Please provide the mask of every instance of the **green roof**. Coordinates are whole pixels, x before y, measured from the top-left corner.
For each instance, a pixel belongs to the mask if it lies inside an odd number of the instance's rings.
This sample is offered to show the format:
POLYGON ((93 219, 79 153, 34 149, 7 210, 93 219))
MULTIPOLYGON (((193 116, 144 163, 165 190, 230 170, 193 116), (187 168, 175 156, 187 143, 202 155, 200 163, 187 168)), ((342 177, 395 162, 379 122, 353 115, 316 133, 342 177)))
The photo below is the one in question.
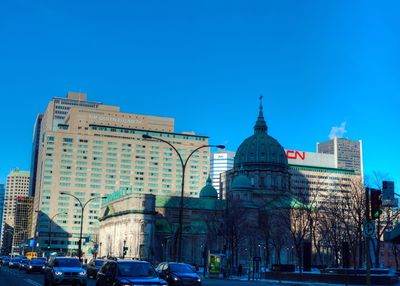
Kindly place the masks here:
POLYGON ((212 186, 212 182, 210 177, 208 177, 206 184, 201 190, 199 196, 202 198, 218 198, 218 193, 214 187, 212 186))
MULTIPOLYGON (((184 197, 184 208, 193 209, 209 210, 213 210, 220 209, 221 210, 225 208, 225 201, 212 198, 200 198, 184 197)), ((180 197, 174 196, 156 196, 156 207, 161 208, 179 208, 180 204, 180 197)))
POLYGON ((264 208, 263 207, 264 210, 285 209, 311 209, 311 207, 302 203, 296 199, 289 195, 283 195, 279 197, 268 202, 264 208))
POLYGON ((30 171, 24 171, 15 169, 11 171, 8 176, 30 176, 30 171))
POLYGON ((350 169, 331 168, 329 167, 318 167, 301 165, 297 165, 289 164, 289 169, 303 170, 310 171, 319 171, 335 173, 350 174, 355 174, 355 171, 350 169))

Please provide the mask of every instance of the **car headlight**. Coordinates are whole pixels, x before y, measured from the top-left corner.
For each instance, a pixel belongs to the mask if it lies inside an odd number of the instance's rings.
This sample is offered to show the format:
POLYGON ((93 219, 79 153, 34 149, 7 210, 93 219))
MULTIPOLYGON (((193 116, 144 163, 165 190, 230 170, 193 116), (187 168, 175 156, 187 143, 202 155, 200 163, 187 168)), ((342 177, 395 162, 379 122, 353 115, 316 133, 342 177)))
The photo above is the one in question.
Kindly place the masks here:
POLYGON ((173 277, 174 281, 178 281, 179 279, 179 277, 173 277))
POLYGON ((198 277, 197 282, 201 282, 201 278, 199 278, 198 277))
POLYGON ((63 272, 57 271, 55 271, 55 275, 59 276, 63 274, 63 272))
POLYGON ((45 269, 45 266, 42 266, 42 269, 45 269))
POLYGON ((121 284, 121 286, 131 286, 133 284, 121 284))
POLYGON ((81 271, 80 273, 79 271, 79 275, 86 275, 86 271, 81 271))
POLYGON ((30 264, 29 268, 31 269, 32 267, 30 264))

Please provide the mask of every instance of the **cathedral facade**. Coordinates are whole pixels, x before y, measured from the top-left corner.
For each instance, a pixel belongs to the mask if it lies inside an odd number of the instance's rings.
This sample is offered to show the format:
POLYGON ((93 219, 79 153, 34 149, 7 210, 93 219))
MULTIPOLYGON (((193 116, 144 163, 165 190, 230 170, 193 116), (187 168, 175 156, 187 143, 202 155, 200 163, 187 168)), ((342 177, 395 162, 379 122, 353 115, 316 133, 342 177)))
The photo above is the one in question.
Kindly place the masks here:
MULTIPOLYGON (((246 265, 256 257, 262 261, 261 265, 269 266, 273 263, 292 263, 294 254, 289 230, 291 226, 289 209, 304 207, 290 195, 290 177, 288 163, 284 149, 277 140, 268 134, 268 128, 263 115, 263 107, 260 99, 259 113, 254 128, 254 134, 243 141, 236 153, 233 169, 221 174, 220 181, 222 195, 218 195, 209 178, 200 193, 199 198, 184 197, 183 248, 183 261, 202 265, 210 252, 224 257, 226 267, 233 269, 240 264, 246 265)), ((172 260, 176 259, 176 252, 180 197, 130 194, 121 194, 108 201, 103 207, 100 220, 99 241, 102 248, 99 253, 100 256, 122 256, 123 247, 127 248, 126 257, 149 260, 156 262, 172 260)))

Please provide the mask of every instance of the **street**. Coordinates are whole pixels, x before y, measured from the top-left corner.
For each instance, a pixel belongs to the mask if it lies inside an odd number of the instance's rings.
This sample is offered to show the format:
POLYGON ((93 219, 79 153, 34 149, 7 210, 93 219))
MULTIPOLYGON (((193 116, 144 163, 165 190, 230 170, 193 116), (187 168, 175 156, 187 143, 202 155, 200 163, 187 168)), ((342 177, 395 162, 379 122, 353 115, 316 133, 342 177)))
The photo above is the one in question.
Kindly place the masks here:
MULTIPOLYGON (((20 271, 16 269, 9 269, 8 267, 2 266, 0 273, 0 286, 43 286, 43 278, 42 274, 38 273, 30 274, 26 274, 25 271, 20 271)), ((235 286, 239 285, 241 286, 258 285, 279 285, 278 283, 258 282, 239 281, 229 280, 208 279, 203 281, 203 285, 208 286, 227 285, 231 286, 235 286)), ((88 279, 88 286, 95 286, 95 279, 88 279)))
MULTIPOLYGON (((43 277, 41 273, 26 274, 25 271, 20 271, 16 269, 9 269, 8 267, 2 266, 0 273, 0 286, 43 286, 43 277)), ((231 281, 221 280, 204 280, 203 285, 211 286, 224 285, 230 285, 234 286, 239 285, 243 286, 259 284, 254 282, 231 281)), ((95 286, 95 279, 88 279, 88 286, 95 286)), ((269 283, 268 283, 270 285, 274 285, 269 283)))
MULTIPOLYGON (((11 269, 3 266, 0 272, 0 286, 43 286, 43 278, 42 274, 38 273, 30 274, 26 274, 25 271, 20 271, 15 269, 11 269)), ((334 285, 332 284, 318 283, 319 284, 313 283, 289 282, 284 282, 280 283, 276 281, 245 281, 214 279, 205 279, 202 284, 205 286, 214 286, 223 285, 236 286, 265 285, 318 285, 322 286, 329 285, 334 285)), ((95 279, 88 279, 88 286, 95 286, 95 279)), ((394 285, 400 285, 400 283, 398 283, 394 285)), ((334 284, 335 285, 341 285, 339 284, 334 284)))

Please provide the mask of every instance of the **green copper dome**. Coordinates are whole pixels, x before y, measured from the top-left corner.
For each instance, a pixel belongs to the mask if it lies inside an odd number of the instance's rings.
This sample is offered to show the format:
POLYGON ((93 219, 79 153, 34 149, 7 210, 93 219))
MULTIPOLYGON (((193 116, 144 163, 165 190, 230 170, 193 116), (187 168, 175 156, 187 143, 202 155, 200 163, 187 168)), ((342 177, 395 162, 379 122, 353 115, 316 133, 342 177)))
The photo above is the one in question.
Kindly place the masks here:
POLYGON ((254 135, 251 136, 244 140, 237 150, 234 160, 234 166, 236 170, 242 167, 257 166, 264 165, 279 166, 287 168, 288 162, 284 149, 276 139, 267 134, 268 128, 264 119, 261 98, 260 96, 260 108, 258 117, 254 129, 254 135))
POLYGON ((245 190, 246 190, 252 189, 252 185, 251 182, 247 176, 241 174, 233 179, 232 185, 231 187, 232 191, 245 190))
POLYGON ((218 193, 214 187, 212 186, 212 182, 210 177, 208 177, 206 184, 206 186, 205 186, 201 189, 200 194, 199 193, 200 198, 218 198, 218 193))

